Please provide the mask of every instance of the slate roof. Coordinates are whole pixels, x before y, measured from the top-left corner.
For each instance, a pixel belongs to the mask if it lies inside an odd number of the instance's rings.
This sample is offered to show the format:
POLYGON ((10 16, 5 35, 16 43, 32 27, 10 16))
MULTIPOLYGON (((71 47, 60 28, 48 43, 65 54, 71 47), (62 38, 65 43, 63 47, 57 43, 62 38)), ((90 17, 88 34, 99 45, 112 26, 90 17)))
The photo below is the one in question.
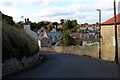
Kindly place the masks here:
POLYGON ((52 37, 56 37, 57 40, 59 40, 62 35, 62 33, 46 33, 48 37, 52 39, 52 37))

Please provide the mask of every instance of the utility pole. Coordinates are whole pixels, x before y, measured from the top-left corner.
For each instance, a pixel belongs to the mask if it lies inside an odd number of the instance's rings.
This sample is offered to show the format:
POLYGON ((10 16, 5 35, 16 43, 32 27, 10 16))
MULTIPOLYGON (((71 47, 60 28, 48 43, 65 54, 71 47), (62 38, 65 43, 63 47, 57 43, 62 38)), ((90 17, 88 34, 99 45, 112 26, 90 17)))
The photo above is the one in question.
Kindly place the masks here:
MULTIPOLYGON (((100 37, 101 25, 101 10, 99 9, 96 10, 99 11, 99 39, 102 37, 100 37)), ((101 59, 101 41, 99 41, 99 59, 101 59)))
POLYGON ((117 27, 117 23, 116 19, 117 21, 116 16, 116 1, 115 0, 113 1, 114 3, 114 20, 115 32, 115 40, 116 44, 115 55, 115 60, 118 65, 118 40, 117 36, 118 32, 117 27))

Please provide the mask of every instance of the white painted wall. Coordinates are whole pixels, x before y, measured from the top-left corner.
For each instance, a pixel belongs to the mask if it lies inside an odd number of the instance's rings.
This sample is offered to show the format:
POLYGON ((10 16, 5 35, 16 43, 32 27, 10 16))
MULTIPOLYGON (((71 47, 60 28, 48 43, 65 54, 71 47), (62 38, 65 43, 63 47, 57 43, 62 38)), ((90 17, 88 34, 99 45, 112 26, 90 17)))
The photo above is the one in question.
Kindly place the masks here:
POLYGON ((36 39, 37 39, 37 34, 30 29, 30 25, 28 24, 29 25, 24 25, 24 29, 26 32, 27 33, 32 37, 36 39))
POLYGON ((41 44, 41 40, 38 40, 38 44, 40 51, 42 47, 41 44))

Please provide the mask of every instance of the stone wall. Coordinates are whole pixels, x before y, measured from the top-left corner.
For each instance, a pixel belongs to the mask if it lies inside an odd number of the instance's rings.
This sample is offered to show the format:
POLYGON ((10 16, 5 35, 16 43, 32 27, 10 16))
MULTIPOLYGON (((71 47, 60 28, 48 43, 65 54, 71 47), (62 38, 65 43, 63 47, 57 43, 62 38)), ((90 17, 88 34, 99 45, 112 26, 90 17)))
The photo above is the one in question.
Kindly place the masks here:
MULTIPOLYGON (((104 25, 102 26, 101 27, 101 56, 103 60, 106 60, 115 61, 115 50, 116 46, 115 39, 115 30, 114 25, 104 25)), ((120 60, 120 25, 117 25, 118 29, 118 49, 119 51, 118 50, 119 58, 119 62, 120 60)))
POLYGON ((101 26, 101 57, 104 61, 105 60, 115 61, 115 30, 114 25, 103 25, 105 26, 101 26))
POLYGON ((31 57, 26 58, 25 56, 22 60, 22 61, 24 65, 24 67, 21 62, 15 58, 10 59, 5 61, 5 62, 2 63, 2 76, 9 75, 7 74, 15 73, 16 72, 27 68, 39 63, 41 61, 37 58, 39 58, 38 54, 35 55, 31 57))
POLYGON ((120 25, 118 25, 118 51, 119 49, 118 54, 119 52, 118 56, 119 58, 119 62, 120 64, 120 25))
POLYGON ((97 45, 93 46, 72 46, 66 47, 60 46, 49 48, 44 48, 46 47, 42 48, 42 51, 54 52, 61 53, 70 54, 84 56, 88 56, 96 58, 99 58, 99 46, 97 45))

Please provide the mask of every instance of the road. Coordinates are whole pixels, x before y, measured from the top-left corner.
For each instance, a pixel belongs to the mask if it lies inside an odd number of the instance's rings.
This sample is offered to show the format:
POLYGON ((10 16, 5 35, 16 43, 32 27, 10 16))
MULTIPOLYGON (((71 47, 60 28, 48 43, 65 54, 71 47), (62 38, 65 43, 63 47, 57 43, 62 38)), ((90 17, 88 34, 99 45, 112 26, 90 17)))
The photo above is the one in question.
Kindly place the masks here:
POLYGON ((108 62, 101 60, 96 59, 84 56, 79 56, 63 54, 58 54, 54 53, 42 52, 44 53, 40 53, 45 57, 44 61, 35 67, 19 73, 9 76, 7 77, 12 78, 117 78, 118 76, 118 68, 117 64, 112 62, 108 62))

